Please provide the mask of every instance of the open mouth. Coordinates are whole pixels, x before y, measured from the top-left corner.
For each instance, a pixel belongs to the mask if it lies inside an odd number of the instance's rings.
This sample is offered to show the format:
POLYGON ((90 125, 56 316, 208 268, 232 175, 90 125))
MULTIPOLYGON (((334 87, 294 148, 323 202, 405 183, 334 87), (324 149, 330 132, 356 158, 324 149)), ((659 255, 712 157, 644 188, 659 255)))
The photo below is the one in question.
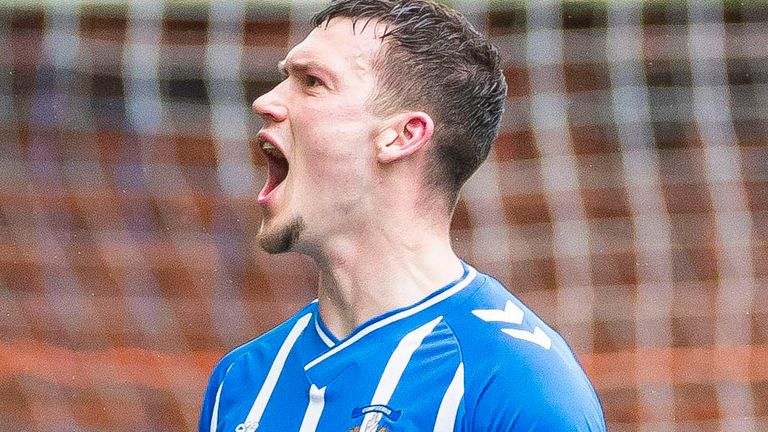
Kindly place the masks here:
POLYGON ((271 142, 261 139, 260 146, 267 160, 268 170, 268 177, 266 183, 259 194, 259 198, 265 198, 281 184, 286 179, 289 166, 288 162, 283 153, 271 142))

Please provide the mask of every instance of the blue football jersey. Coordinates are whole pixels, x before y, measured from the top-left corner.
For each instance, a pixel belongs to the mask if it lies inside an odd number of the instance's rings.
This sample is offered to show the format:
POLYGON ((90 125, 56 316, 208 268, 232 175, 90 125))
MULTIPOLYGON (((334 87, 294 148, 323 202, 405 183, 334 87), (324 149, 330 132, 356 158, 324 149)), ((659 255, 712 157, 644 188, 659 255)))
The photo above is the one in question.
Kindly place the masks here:
POLYGON ((227 353, 214 369, 204 399, 199 427, 201 432, 302 432, 491 431, 606 431, 602 409, 596 393, 565 340, 494 279, 465 264, 465 273, 460 279, 444 287, 414 305, 391 311, 366 322, 343 340, 336 339, 320 320, 316 301, 273 330, 227 353))

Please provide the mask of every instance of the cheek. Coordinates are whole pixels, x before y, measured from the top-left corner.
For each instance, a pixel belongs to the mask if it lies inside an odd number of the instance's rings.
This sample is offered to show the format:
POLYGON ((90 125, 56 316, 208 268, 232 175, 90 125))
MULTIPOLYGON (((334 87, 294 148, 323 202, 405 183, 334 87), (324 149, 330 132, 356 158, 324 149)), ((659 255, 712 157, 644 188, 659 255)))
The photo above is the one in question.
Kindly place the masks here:
POLYGON ((350 143, 342 143, 340 139, 333 142, 326 142, 322 148, 316 148, 309 152, 301 158, 301 164, 296 171, 295 185, 300 195, 309 198, 313 198, 321 202, 329 199, 337 203, 356 201, 370 189, 373 171, 370 166, 371 152, 364 150, 365 143, 360 142, 350 143))
POLYGON ((367 158, 359 154, 349 153, 339 151, 332 154, 326 153, 315 155, 309 160, 302 171, 306 174, 307 181, 306 185, 309 189, 318 193, 323 193, 331 191, 350 193, 355 190, 360 188, 369 182, 371 172, 367 158))
POLYGON ((310 169, 314 167, 326 174, 341 173, 347 171, 358 171, 366 167, 374 155, 372 138, 375 134, 373 128, 374 122, 366 115, 361 113, 360 108, 345 110, 333 110, 334 115, 329 115, 325 112, 313 112, 307 113, 314 119, 311 123, 307 124, 297 145, 297 152, 301 152, 310 169))

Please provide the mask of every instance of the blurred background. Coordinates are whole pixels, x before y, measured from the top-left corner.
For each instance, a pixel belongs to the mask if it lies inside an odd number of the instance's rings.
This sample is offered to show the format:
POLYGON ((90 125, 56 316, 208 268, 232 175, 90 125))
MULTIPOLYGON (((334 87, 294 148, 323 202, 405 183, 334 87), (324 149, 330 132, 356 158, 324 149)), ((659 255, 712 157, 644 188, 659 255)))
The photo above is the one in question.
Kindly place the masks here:
MULTIPOLYGON (((223 353, 273 327, 314 297, 315 275, 312 263, 298 255, 267 256, 254 241, 261 215, 254 199, 266 176, 264 160, 254 146, 259 123, 250 110, 251 101, 281 80, 275 63, 310 30, 307 20, 323 1, 5 1, 0 2, 0 431, 194 431, 202 394, 212 366, 223 353)), ((482 271, 493 274, 560 331, 573 346, 599 392, 611 431, 768 431, 768 97, 768 1, 543 1, 457 0, 450 3, 465 14, 502 50, 509 86, 508 104, 500 139, 487 164, 469 182, 457 210, 452 237, 459 254, 482 271)))

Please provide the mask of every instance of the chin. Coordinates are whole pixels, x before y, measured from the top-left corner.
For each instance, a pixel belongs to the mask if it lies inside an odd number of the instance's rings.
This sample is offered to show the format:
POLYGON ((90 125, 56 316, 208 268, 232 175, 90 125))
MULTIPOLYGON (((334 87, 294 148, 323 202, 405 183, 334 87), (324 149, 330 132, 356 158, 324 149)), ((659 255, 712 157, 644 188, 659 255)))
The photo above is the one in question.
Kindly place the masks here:
POLYGON ((279 226, 274 226, 266 227, 263 223, 258 238, 260 246, 267 252, 271 254, 277 254, 292 251, 295 247, 300 238, 305 226, 303 219, 300 217, 295 217, 288 222, 279 226))

